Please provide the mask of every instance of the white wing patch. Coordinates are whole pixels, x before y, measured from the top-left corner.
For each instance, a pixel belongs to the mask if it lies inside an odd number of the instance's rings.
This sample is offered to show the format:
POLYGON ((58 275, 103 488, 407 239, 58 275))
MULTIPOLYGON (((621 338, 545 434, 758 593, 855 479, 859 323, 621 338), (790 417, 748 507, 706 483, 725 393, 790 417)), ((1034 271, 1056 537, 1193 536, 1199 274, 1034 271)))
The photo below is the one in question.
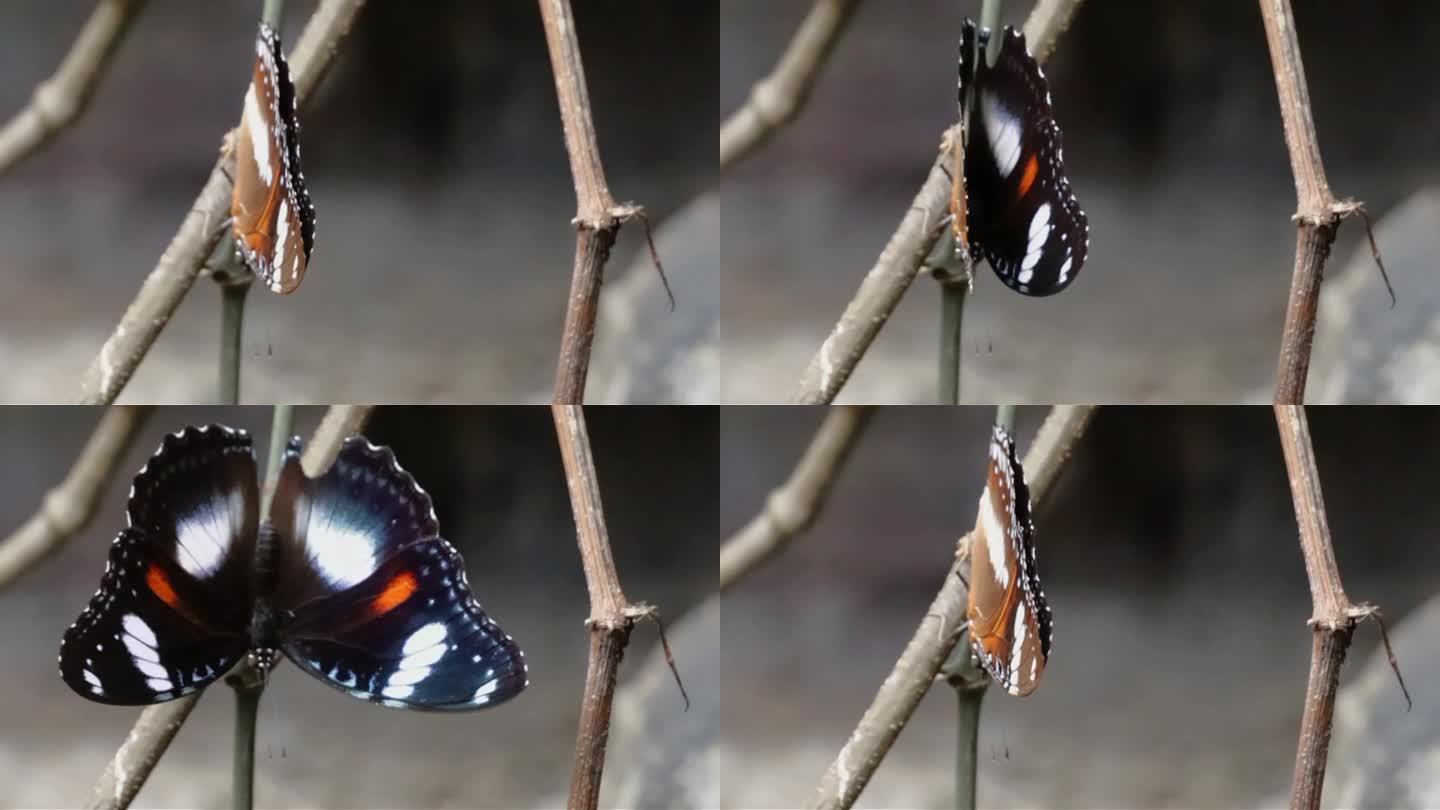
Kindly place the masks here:
POLYGON ((1002 177, 1008 177, 1018 164, 1021 150, 1021 137, 1020 120, 1002 105, 993 94, 982 92, 979 97, 981 110, 984 120, 991 149, 1002 177))

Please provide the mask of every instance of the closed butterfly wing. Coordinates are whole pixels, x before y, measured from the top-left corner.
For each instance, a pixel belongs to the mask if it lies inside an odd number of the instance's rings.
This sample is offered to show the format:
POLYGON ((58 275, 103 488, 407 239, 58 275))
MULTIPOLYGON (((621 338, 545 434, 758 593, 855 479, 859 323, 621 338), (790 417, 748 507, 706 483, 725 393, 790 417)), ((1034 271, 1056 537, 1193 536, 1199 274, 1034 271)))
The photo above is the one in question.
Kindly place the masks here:
POLYGON ((295 95, 278 34, 262 22, 256 37, 256 57, 245 99, 236 142, 236 165, 232 198, 233 234, 240 257, 268 289, 283 295, 297 289, 305 272, 313 245, 315 217, 300 163, 299 126, 295 111, 295 95))
POLYGON ((98 702, 128 705, 157 703, 189 694, 217 679, 246 652, 253 599, 252 568, 258 505, 254 460, 248 435, 219 426, 187 429, 169 436, 134 480, 128 507, 129 526, 112 543, 105 575, 86 609, 63 636, 59 659, 62 678, 78 694, 98 702))
POLYGON ((972 649, 993 678, 1009 693, 1024 697, 1034 691, 1048 659, 1052 632, 1051 612, 1039 582, 1036 566, 1028 487, 1010 435, 997 425, 992 434, 986 487, 980 503, 979 522, 970 555, 971 564, 967 613, 972 649))
POLYGON ((967 93, 974 95, 964 153, 969 243, 974 254, 987 260, 1004 284, 1028 296, 1051 296, 1073 283, 1088 254, 1088 220, 1072 192, 1065 173, 1061 133, 1053 114, 1050 92, 1042 69, 1027 49, 1024 34, 1005 26, 997 62, 990 67, 983 56, 990 34, 967 19, 963 30, 960 59, 960 95, 962 112, 967 104, 967 93), (972 54, 978 33, 981 59, 977 63, 972 54))

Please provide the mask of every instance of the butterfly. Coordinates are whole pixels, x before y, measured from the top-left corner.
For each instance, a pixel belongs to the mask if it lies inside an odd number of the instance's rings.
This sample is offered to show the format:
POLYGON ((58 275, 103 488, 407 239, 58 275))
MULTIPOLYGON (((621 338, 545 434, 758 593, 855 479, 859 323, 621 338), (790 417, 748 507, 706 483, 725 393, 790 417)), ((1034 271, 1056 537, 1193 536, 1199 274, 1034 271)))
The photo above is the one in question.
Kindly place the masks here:
POLYGON ((1008 692, 1021 697, 1033 692, 1045 667, 1051 646, 1052 614, 1039 582, 1035 557, 1034 526, 1031 520, 1029 492, 1012 438, 1004 428, 997 425, 992 429, 986 487, 980 502, 979 519, 970 554, 971 564, 967 612, 969 634, 973 651, 989 674, 1008 692))
POLYGON ((278 294, 288 294, 299 288, 314 244, 315 214, 301 168, 299 137, 300 128, 295 111, 295 91, 277 32, 261 22, 256 39, 256 59, 245 98, 236 144, 236 165, 231 207, 231 227, 237 255, 265 286, 278 294))
POLYGON ((127 525, 114 540, 99 589, 63 637, 59 657, 60 676, 77 694, 97 702, 122 705, 154 704, 188 695, 216 681, 245 656, 264 676, 283 655, 305 672, 350 695, 387 706, 425 710, 466 710, 492 706, 516 696, 529 683, 523 653, 484 611, 471 593, 460 554, 441 536, 429 496, 397 462, 391 450, 354 436, 345 441, 332 468, 318 478, 307 478, 300 465, 301 440, 288 442, 268 516, 259 516, 260 490, 251 439, 245 431, 214 425, 171 433, 134 479, 127 508, 127 525))
POLYGON ((1045 296, 1064 290, 1075 278, 1087 257, 1089 240, 1088 220, 1073 194, 1064 172, 1061 133, 1053 115, 1050 92, 1042 69, 1027 49, 1024 34, 1008 26, 1004 27, 998 57, 993 67, 984 58, 991 32, 965 20, 961 42, 958 93, 962 121, 968 120, 967 132, 956 149, 957 165, 951 203, 957 250, 968 249, 973 257, 984 258, 1007 286, 1026 295, 1045 296), (965 198, 959 194, 960 165, 965 177, 965 198), (980 61, 974 60, 977 38, 980 61))

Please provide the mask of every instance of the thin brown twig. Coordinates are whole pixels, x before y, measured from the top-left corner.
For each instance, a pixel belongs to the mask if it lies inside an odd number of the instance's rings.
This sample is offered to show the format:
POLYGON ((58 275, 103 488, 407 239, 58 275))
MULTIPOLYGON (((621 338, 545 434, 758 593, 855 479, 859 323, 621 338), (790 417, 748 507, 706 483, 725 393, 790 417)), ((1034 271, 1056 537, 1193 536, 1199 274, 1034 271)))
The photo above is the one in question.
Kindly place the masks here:
POLYGON ((601 160, 570 0, 538 0, 551 60, 567 149, 577 200, 577 214, 573 222, 577 231, 576 256, 557 366, 554 397, 556 404, 579 404, 583 402, 605 265, 622 224, 643 214, 643 207, 633 203, 617 204, 611 195, 601 160))
POLYGON ((821 72, 860 4, 860 0, 816 0, 796 32, 773 71, 754 85, 746 102, 722 123, 719 139, 719 167, 722 172, 748 154, 793 119, 806 103, 821 72))
POLYGON ((591 632, 586 680, 582 698, 568 807, 572 810, 593 810, 597 805, 603 771, 612 705, 619 668, 634 624, 641 619, 656 618, 656 608, 647 604, 629 602, 622 590, 610 547, 583 409, 577 405, 555 404, 551 406, 577 530, 577 539, 590 597, 590 615, 586 622, 591 632))
POLYGON ((789 478, 770 493, 761 512, 723 544, 720 553, 720 586, 722 593, 774 555, 807 529, 822 510, 839 474, 874 412, 874 406, 836 406, 829 411, 789 478))
MULTIPOLYGON (((90 404, 114 402, 199 275, 202 266, 223 233, 216 228, 228 216, 233 186, 229 176, 235 156, 228 146, 232 135, 226 134, 220 156, 201 191, 174 237, 81 380, 80 402, 90 404)), ((298 103, 304 103, 330 66, 365 0, 321 0, 295 45, 290 60, 298 103)))
MULTIPOLYGON (((1274 409, 1293 498, 1301 548, 1312 595, 1312 654, 1292 785, 1291 808, 1315 810, 1320 806, 1341 666, 1359 621, 1379 617, 1376 605, 1351 603, 1344 591, 1334 553, 1306 414, 1302 405, 1276 404, 1274 409)), ((1386 638, 1386 648, 1398 679, 1399 669, 1386 638)))
MULTIPOLYGON (((965 627, 966 593, 962 579, 964 562, 974 532, 959 539, 955 560, 945 575, 943 584, 901 655, 847 741, 822 778, 809 805, 815 808, 849 808, 854 804, 934 680, 965 627)), ((1055 406, 1033 441, 1023 463, 1027 473, 1034 469, 1033 477, 1028 476, 1033 504, 1042 502, 1085 428, 1094 406, 1055 406)))
POLYGON ((116 406, 105 411, 91 436, 64 480, 43 497, 40 507, 32 517, 0 544, 0 591, 86 527, 94 516, 97 505, 150 411, 149 406, 116 406))
MULTIPOLYGON (((120 810, 128 807, 147 779, 205 690, 178 699, 145 708, 124 741, 95 784, 87 807, 120 810)), ((338 453, 343 439, 361 429, 370 408, 361 406, 331 406, 306 447, 301 462, 308 476, 321 475, 338 453)))
MULTIPOLYGON (((1293 13, 1289 0, 1259 0, 1297 193, 1297 212, 1292 218, 1297 224, 1297 242, 1292 281, 1277 364, 1275 404, 1303 404, 1314 336, 1320 289, 1326 263, 1341 220, 1362 211, 1362 202, 1336 199, 1328 184, 1318 143, 1293 13)), ((1367 216, 1365 221, 1378 266, 1385 275, 1367 216)))
MULTIPOLYGON (((790 400, 796 403, 816 404, 832 402, 848 379, 918 274, 940 235, 953 186, 948 167, 954 160, 948 151, 940 151, 911 206, 824 342, 805 369, 790 400)), ((1082 0, 1043 0, 1037 3, 1025 25, 1025 33, 1037 60, 1045 62, 1082 0)), ((958 130, 942 142, 953 143, 961 136, 958 130)))
POLYGON ((145 5, 145 0, 101 0, 82 29, 55 74, 38 85, 29 104, 0 130, 0 177, 4 175, 74 122, 87 107, 119 44, 130 25, 145 5))

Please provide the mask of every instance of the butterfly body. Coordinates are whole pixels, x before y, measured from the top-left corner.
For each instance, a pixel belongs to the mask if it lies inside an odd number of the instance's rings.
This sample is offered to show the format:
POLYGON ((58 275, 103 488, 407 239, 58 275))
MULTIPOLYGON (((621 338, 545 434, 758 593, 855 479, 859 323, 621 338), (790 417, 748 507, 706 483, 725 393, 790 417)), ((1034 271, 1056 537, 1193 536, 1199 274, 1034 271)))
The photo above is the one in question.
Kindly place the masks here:
POLYGON ((985 492, 981 497, 979 519, 970 555, 971 562, 967 614, 972 649, 991 676, 1007 691, 1020 697, 1033 692, 1048 660, 1052 630, 1051 611, 1040 585, 1035 559, 1034 526, 1031 520, 1029 494, 1012 437, 1001 426, 993 427, 985 492))
POLYGON ((300 128, 295 110, 295 92, 278 34, 262 21, 256 39, 256 58, 246 95, 236 141, 236 168, 231 208, 232 230, 237 254, 270 290, 285 295, 297 289, 305 272, 314 242, 315 214, 301 168, 299 137, 300 128))
POLYGON ((514 696, 528 684, 522 651, 482 610, 470 590, 459 553, 441 537, 428 496, 396 462, 392 453, 356 437, 346 440, 332 469, 319 478, 307 478, 301 468, 299 439, 288 444, 269 515, 260 520, 255 463, 248 434, 218 425, 172 433, 134 481, 128 513, 130 525, 115 538, 100 588, 61 641, 60 675, 80 695, 104 704, 141 705, 166 701, 203 689, 246 656, 264 676, 283 656, 332 687, 378 704, 421 710, 465 710, 493 705, 514 696))
POLYGON ((991 33, 966 19, 960 48, 959 99, 962 122, 969 120, 958 151, 964 170, 965 195, 951 194, 958 249, 968 249, 974 257, 986 259, 1006 286, 1029 296, 1047 296, 1061 291, 1074 281, 1087 256, 1089 240, 1088 219, 1075 198, 1065 173, 1060 129, 1054 118, 1048 85, 1041 67, 1027 50, 1024 34, 1008 26, 1002 31, 998 57, 992 67, 985 56, 991 33))

